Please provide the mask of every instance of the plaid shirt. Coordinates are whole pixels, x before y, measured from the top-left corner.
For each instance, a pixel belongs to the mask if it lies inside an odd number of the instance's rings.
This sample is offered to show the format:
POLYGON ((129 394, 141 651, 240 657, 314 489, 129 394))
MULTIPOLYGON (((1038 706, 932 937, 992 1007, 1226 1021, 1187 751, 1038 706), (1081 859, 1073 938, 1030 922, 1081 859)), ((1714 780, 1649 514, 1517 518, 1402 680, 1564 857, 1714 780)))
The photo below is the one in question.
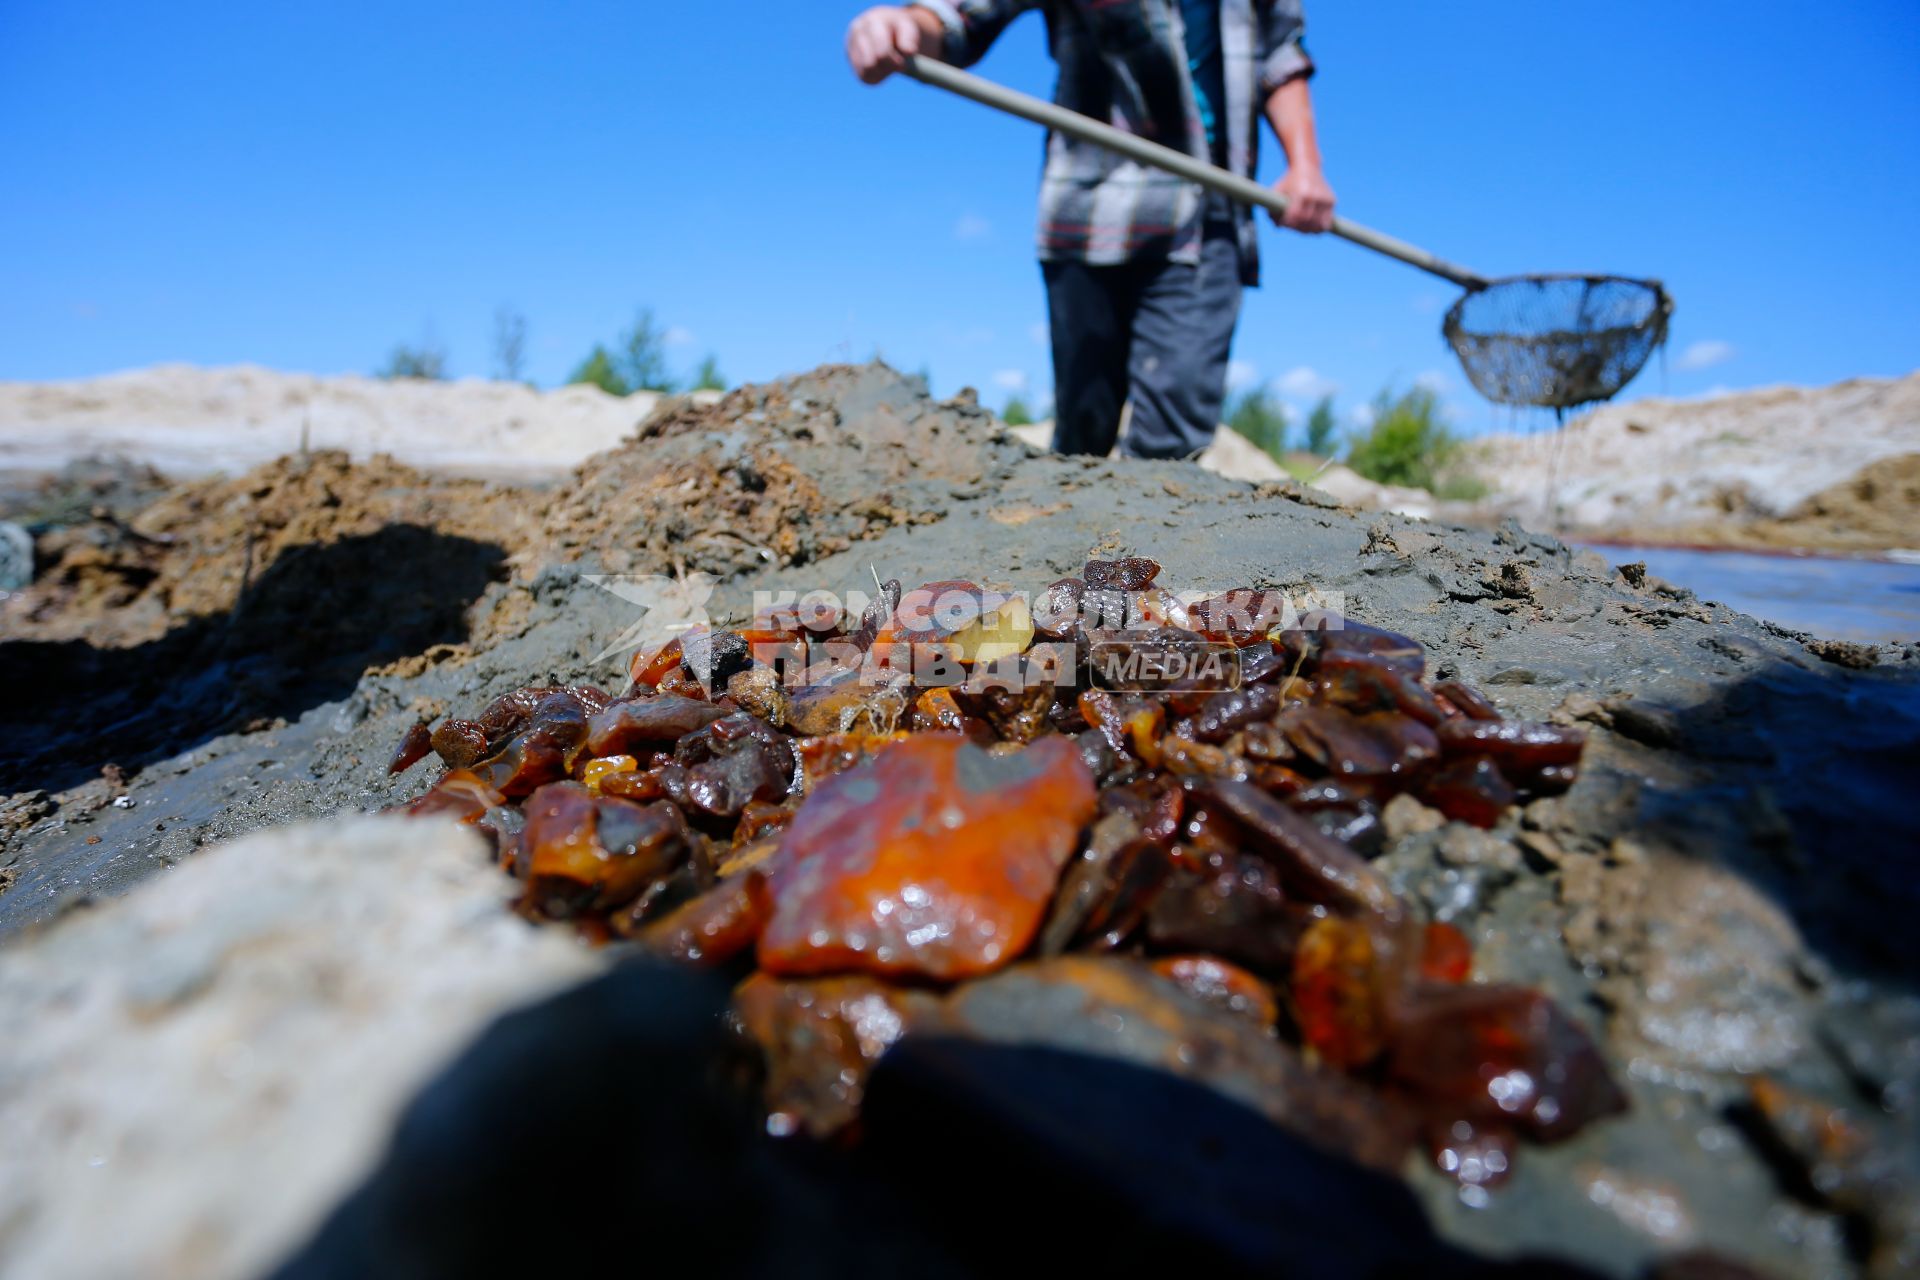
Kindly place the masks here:
MULTIPOLYGON (((1009 22, 1031 8, 1043 11, 1059 73, 1054 99, 1060 105, 1204 160, 1211 159, 1187 64, 1180 4, 1175 0, 914 0, 940 18, 945 30, 944 60, 962 68, 980 59, 1009 22)), ((1049 133, 1041 186, 1037 238, 1040 259, 1112 264, 1151 253, 1189 264, 1199 261, 1204 203, 1200 187, 1093 145, 1049 133)), ((1302 45, 1304 21, 1300 0, 1220 0, 1226 161, 1232 172, 1251 177, 1256 163, 1259 115, 1269 94, 1292 79, 1311 75, 1314 68, 1302 45)), ((1256 230, 1247 206, 1233 205, 1245 284, 1258 282, 1256 230)))

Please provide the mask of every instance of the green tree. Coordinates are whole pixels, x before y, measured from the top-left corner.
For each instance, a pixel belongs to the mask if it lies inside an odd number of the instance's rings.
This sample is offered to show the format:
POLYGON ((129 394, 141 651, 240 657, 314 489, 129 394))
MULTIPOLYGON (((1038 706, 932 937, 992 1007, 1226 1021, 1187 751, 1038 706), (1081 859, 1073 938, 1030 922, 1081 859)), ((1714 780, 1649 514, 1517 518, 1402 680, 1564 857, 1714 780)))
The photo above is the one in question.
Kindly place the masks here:
POLYGON ((603 344, 596 343, 589 355, 575 369, 568 379, 569 384, 589 384, 597 386, 612 395, 625 396, 631 393, 633 389, 621 372, 614 359, 603 344))
POLYGON ((1336 445, 1337 423, 1331 394, 1321 398, 1312 411, 1306 424, 1305 447, 1308 452, 1321 457, 1328 456, 1336 445))
POLYGON ((1263 386, 1255 386, 1239 394, 1230 404, 1226 425, 1277 460, 1284 454, 1288 423, 1284 406, 1263 386))
POLYGON ((1001 416, 1003 422, 1011 426, 1029 425, 1035 422, 1032 413, 1025 399, 1017 393, 1009 396, 1001 416))
POLYGON ((716 356, 710 353, 704 357, 695 372, 691 389, 696 390, 727 390, 727 383, 718 366, 716 356))
POLYGON ((674 381, 667 370, 664 331, 657 326, 651 309, 642 309, 637 315, 633 326, 621 337, 616 369, 630 389, 670 392, 675 389, 674 381))
POLYGON ((385 379, 408 379, 445 380, 446 352, 429 337, 416 346, 405 343, 396 344, 391 351, 385 364, 376 372, 376 376, 385 379))
POLYGON ((1373 417, 1369 427, 1350 442, 1347 462, 1356 472, 1379 483, 1434 490, 1459 453, 1459 441, 1442 417, 1437 396, 1428 388, 1415 386, 1395 396, 1391 388, 1383 388, 1373 402, 1373 417))

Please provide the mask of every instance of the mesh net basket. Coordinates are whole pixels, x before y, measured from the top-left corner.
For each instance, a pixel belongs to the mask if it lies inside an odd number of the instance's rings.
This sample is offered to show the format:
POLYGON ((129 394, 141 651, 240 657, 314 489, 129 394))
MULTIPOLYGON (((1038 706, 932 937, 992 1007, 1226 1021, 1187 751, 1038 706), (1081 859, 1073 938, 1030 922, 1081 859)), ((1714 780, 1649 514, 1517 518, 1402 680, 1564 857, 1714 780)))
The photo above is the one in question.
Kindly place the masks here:
POLYGON ((1628 383, 1665 340, 1673 303, 1660 282, 1619 277, 1566 275, 1517 277, 1497 280, 1460 298, 1447 314, 1442 330, 1475 387, 1490 400, 1505 404, 1543 406, 1561 410, 1608 399, 1628 383))

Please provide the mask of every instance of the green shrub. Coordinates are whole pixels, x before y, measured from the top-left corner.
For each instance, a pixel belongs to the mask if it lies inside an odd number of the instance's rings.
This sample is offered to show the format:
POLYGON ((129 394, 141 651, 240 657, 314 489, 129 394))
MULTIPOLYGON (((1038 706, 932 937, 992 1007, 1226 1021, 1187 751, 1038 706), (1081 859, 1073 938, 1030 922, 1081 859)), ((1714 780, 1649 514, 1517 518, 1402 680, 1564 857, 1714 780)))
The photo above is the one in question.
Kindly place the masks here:
POLYGON ((1355 436, 1349 444, 1347 463, 1354 471, 1378 483, 1432 490, 1459 450, 1458 440, 1442 418, 1437 397, 1429 388, 1415 386, 1397 396, 1387 387, 1373 400, 1373 420, 1365 431, 1355 436))
POLYGON ((396 344, 383 367, 376 371, 376 376, 385 379, 410 378, 432 380, 445 380, 446 352, 429 339, 416 346, 404 343, 396 344))
POLYGON ((596 343, 589 355, 572 373, 568 379, 569 384, 589 384, 597 386, 612 395, 625 396, 631 393, 633 388, 621 373, 612 357, 603 344, 596 343))
POLYGON ((1024 398, 1016 393, 1008 397, 1005 407, 1001 415, 1002 421, 1011 426, 1031 425, 1034 421, 1030 408, 1024 398))
POLYGON ((1284 454, 1288 424, 1284 406, 1263 386, 1255 386, 1235 397, 1229 405, 1227 425, 1257 447, 1278 460, 1284 454))

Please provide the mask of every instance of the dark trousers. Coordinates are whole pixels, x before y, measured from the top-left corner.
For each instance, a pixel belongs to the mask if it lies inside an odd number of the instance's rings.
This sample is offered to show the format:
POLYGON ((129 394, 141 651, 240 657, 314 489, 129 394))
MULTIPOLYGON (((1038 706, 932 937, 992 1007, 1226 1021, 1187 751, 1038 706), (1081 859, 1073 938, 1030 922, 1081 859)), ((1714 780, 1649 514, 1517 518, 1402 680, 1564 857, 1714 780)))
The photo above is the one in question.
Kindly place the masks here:
POLYGON ((1060 453, 1105 455, 1113 449, 1125 403, 1133 406, 1127 438, 1120 443, 1121 454, 1147 458, 1183 458, 1203 450, 1213 438, 1223 407, 1228 359, 1241 298, 1239 250, 1231 223, 1208 222, 1199 264, 1151 260, 1097 266, 1071 260, 1042 263, 1048 297, 1056 402, 1053 448, 1060 453))

